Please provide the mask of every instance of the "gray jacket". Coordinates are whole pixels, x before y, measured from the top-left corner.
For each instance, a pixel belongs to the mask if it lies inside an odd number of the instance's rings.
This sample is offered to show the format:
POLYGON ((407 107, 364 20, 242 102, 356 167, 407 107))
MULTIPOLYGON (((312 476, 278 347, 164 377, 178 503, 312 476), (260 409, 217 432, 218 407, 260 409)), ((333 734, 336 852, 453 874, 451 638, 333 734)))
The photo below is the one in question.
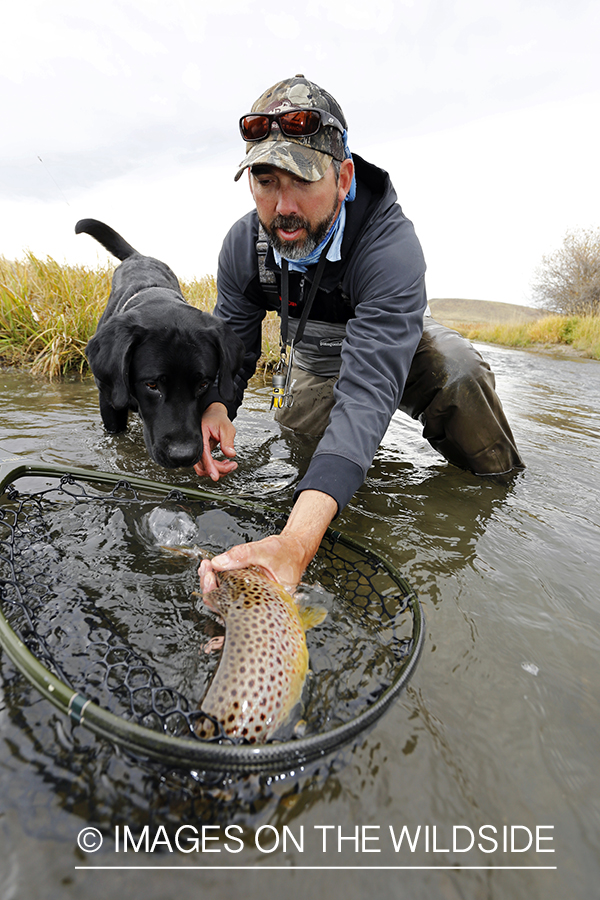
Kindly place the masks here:
MULTIPOLYGON (((309 369, 311 357, 337 356, 314 370, 319 375, 330 365, 340 374, 334 390, 335 403, 329 422, 297 491, 315 489, 333 496, 340 511, 363 482, 381 440, 400 401, 409 369, 422 333, 424 315, 427 305, 424 279, 425 263, 412 223, 404 216, 387 173, 354 155, 357 180, 357 197, 348 205, 341 260, 326 265, 296 361, 309 369), (340 324, 345 325, 345 338, 336 341, 340 324), (327 323, 331 323, 333 339, 327 339, 327 323)), ((218 298, 214 313, 226 320, 245 342, 246 354, 243 366, 237 377, 237 399, 228 405, 230 416, 234 417, 261 352, 261 324, 268 309, 280 310, 278 291, 266 292, 260 280, 257 253, 258 217, 254 210, 236 222, 224 240, 218 266, 218 298)), ((316 267, 311 267, 305 276, 290 272, 290 317, 300 317, 306 282, 313 279, 316 267)), ((265 268, 275 273, 278 285, 280 273, 269 247, 265 268)))

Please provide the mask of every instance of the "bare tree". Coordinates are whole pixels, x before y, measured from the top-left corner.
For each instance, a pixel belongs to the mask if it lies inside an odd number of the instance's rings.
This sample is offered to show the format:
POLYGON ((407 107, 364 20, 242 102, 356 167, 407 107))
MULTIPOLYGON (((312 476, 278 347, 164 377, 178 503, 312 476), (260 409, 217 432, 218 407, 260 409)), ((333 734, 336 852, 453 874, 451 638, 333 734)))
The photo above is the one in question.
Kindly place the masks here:
POLYGON ((600 229, 567 231, 562 247, 551 254, 542 258, 542 262, 536 272, 536 280, 532 286, 535 303, 545 309, 565 315, 600 315, 600 229))

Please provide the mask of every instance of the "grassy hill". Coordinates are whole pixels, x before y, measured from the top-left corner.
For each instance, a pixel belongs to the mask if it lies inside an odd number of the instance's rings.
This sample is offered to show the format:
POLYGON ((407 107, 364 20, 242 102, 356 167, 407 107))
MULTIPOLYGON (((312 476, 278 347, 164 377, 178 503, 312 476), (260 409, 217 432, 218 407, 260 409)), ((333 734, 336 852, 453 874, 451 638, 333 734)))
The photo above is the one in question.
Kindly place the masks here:
POLYGON ((549 314, 542 310, 508 303, 479 300, 453 299, 431 299, 429 303, 433 318, 443 324, 450 326, 469 324, 476 325, 504 323, 522 323, 533 322, 549 314))

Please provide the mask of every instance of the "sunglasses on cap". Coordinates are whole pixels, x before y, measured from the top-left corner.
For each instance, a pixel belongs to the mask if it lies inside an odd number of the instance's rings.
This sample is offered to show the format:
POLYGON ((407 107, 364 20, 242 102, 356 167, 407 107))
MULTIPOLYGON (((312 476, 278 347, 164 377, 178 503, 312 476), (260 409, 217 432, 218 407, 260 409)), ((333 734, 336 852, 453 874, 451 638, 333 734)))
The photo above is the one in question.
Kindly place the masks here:
POLYGON ((322 126, 331 125, 343 133, 344 127, 339 120, 330 113, 313 107, 312 109, 293 109, 278 113, 253 113, 243 116, 240 120, 239 125, 241 134, 244 140, 248 142, 264 140, 270 133, 273 122, 276 122, 282 134, 287 137, 293 138, 308 137, 316 134, 322 126))

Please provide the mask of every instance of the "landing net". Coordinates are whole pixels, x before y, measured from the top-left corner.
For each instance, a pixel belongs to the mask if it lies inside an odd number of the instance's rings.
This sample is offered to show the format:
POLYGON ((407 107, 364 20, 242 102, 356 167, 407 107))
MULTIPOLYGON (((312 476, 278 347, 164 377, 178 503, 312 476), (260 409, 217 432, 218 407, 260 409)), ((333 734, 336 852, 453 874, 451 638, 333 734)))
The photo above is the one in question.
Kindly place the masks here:
POLYGON ((197 560, 165 551, 148 526, 157 511, 194 524, 196 544, 213 553, 281 529, 280 514, 222 495, 193 490, 175 490, 141 479, 123 479, 76 470, 58 475, 47 467, 28 466, 25 474, 5 480, 0 509, 0 642, 15 665, 45 697, 77 723, 139 756, 174 765, 219 772, 274 771, 311 761, 346 743, 372 724, 398 695, 414 671, 423 639, 422 615, 416 595, 391 565, 357 542, 330 528, 306 576, 310 597, 329 608, 325 623, 307 634, 311 670, 303 698, 303 722, 294 722, 278 739, 259 745, 228 738, 220 731, 210 740, 198 738, 193 725, 204 714, 199 705, 218 663, 218 656, 204 653, 202 647, 220 628, 192 596, 198 585, 197 560))

